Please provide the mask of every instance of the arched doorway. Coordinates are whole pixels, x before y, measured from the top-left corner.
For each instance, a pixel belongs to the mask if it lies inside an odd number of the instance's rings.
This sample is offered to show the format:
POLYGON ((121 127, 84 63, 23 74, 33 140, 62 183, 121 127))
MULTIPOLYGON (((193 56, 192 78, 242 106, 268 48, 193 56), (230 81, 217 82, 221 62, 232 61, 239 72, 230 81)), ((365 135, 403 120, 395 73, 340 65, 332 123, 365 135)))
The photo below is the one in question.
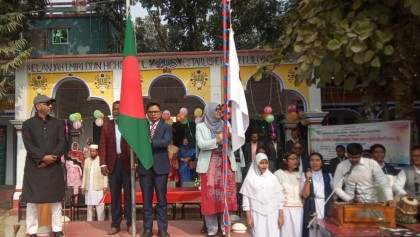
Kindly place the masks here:
POLYGON ((264 73, 262 79, 256 82, 252 76, 247 81, 245 94, 250 118, 250 124, 246 136, 247 140, 249 140, 250 136, 253 131, 258 131, 260 136, 260 140, 264 141, 267 137, 269 129, 273 129, 262 118, 264 111, 264 107, 268 105, 272 106, 273 112, 271 113, 275 116, 274 129, 280 134, 280 138, 284 141, 284 133, 282 127, 282 123, 287 113, 288 105, 293 104, 297 105, 299 111, 307 111, 307 103, 303 95, 296 91, 285 89, 284 83, 281 77, 274 73, 264 73))
POLYGON ((169 75, 164 75, 153 80, 149 88, 149 96, 144 99, 145 106, 149 101, 155 101, 161 104, 163 110, 169 110, 172 116, 176 116, 179 112, 180 108, 184 107, 188 109, 188 117, 189 123, 185 125, 177 122, 173 124, 174 133, 173 135, 174 145, 179 146, 182 142, 182 137, 188 137, 191 145, 195 145, 195 133, 194 110, 198 108, 204 109, 205 103, 200 97, 193 95, 188 95, 184 84, 179 78, 169 75))
POLYGON ((60 80, 55 86, 53 90, 53 97, 57 100, 53 109, 54 116, 59 119, 63 120, 68 119, 70 114, 78 112, 82 115, 83 126, 80 130, 76 141, 79 142, 80 147, 83 147, 88 137, 94 137, 94 143, 99 143, 100 133, 101 127, 97 127, 94 123, 95 119, 92 113, 96 110, 100 110, 105 116, 106 120, 111 113, 108 103, 102 99, 97 97, 90 97, 90 91, 86 83, 82 79, 74 77, 67 77, 60 80))

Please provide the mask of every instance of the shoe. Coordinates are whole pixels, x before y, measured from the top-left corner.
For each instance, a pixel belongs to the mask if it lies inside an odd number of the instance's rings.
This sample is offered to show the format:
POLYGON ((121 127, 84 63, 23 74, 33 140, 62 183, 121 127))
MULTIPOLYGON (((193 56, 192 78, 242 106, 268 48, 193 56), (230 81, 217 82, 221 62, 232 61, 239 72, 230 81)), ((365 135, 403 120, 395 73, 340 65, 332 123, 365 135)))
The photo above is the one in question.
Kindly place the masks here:
POLYGON ((119 231, 120 233, 120 227, 110 227, 112 228, 108 231, 108 235, 114 235, 118 233, 119 231))
POLYGON ((53 232, 53 237, 63 237, 64 235, 62 231, 58 231, 60 232, 53 232))
POLYGON ((164 231, 158 231, 158 236, 161 237, 170 237, 170 234, 169 236, 168 232, 164 231))
POLYGON ((214 234, 208 234, 207 237, 216 237, 216 235, 214 234))
POLYGON ((29 237, 37 237, 37 234, 30 234, 29 237))
POLYGON ((153 234, 151 230, 145 229, 143 233, 142 233, 140 237, 149 237, 153 236, 153 234))

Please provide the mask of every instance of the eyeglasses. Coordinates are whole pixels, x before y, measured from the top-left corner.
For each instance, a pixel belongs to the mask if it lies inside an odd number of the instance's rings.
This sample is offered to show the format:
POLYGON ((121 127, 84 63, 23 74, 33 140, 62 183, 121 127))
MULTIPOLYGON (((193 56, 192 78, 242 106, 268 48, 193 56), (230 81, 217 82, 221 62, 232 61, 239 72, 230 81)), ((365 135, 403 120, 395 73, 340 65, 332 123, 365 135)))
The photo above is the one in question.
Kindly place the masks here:
POLYGON ((152 114, 157 114, 161 112, 160 110, 156 111, 147 111, 147 113, 152 114))
POLYGON ((39 104, 41 104, 47 106, 53 105, 52 104, 52 102, 43 102, 39 104))

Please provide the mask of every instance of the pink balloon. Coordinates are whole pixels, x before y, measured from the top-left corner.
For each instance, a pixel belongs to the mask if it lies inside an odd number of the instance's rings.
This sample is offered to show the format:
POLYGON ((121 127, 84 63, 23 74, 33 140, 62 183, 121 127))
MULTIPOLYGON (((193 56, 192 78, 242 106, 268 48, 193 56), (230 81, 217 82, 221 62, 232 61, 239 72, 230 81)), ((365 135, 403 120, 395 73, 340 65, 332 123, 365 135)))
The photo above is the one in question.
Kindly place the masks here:
POLYGON ((288 111, 289 113, 294 112, 296 112, 296 105, 294 104, 290 104, 288 107, 288 111))
POLYGON ((187 116, 188 112, 187 108, 184 107, 180 109, 179 113, 185 115, 183 116, 187 116))
POLYGON ((102 126, 104 122, 102 118, 97 118, 95 121, 96 126, 101 127, 102 126))
POLYGON ((264 114, 271 114, 272 112, 272 107, 268 105, 269 106, 265 106, 264 110, 264 114))
POLYGON ((81 128, 82 125, 80 121, 76 121, 74 122, 73 123, 73 128, 77 130, 81 128))
POLYGON ((162 114, 162 119, 164 120, 168 120, 170 117, 170 111, 166 110, 164 110, 162 114))

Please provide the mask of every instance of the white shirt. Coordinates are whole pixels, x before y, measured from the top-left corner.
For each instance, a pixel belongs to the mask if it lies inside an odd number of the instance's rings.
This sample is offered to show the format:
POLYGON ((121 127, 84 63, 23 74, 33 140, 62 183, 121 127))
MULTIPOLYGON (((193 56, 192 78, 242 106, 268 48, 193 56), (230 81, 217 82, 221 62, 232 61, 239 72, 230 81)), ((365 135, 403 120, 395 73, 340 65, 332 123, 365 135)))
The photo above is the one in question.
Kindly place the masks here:
POLYGON ((121 134, 119 130, 118 125, 119 124, 115 123, 115 127, 116 141, 116 150, 117 154, 121 154, 121 134))
MULTIPOLYGON (((404 195, 408 193, 404 190, 405 183, 406 185, 406 180, 407 178, 404 170, 401 170, 398 174, 394 182, 393 189, 394 193, 397 195, 404 195)), ((414 166, 416 173, 420 174, 420 169, 419 169, 415 166, 414 166)))
POLYGON ((340 163, 337 167, 333 181, 334 187, 336 187, 336 194, 342 199, 347 202, 351 200, 354 196, 355 185, 357 184, 359 195, 360 193, 360 201, 370 203, 377 202, 377 191, 376 187, 379 186, 383 190, 386 200, 393 200, 392 189, 387 178, 379 165, 376 161, 362 157, 359 163, 354 166, 351 174, 345 177, 345 175, 351 167, 351 163, 348 159, 340 163), (345 184, 345 190, 342 189, 343 184, 345 184))

